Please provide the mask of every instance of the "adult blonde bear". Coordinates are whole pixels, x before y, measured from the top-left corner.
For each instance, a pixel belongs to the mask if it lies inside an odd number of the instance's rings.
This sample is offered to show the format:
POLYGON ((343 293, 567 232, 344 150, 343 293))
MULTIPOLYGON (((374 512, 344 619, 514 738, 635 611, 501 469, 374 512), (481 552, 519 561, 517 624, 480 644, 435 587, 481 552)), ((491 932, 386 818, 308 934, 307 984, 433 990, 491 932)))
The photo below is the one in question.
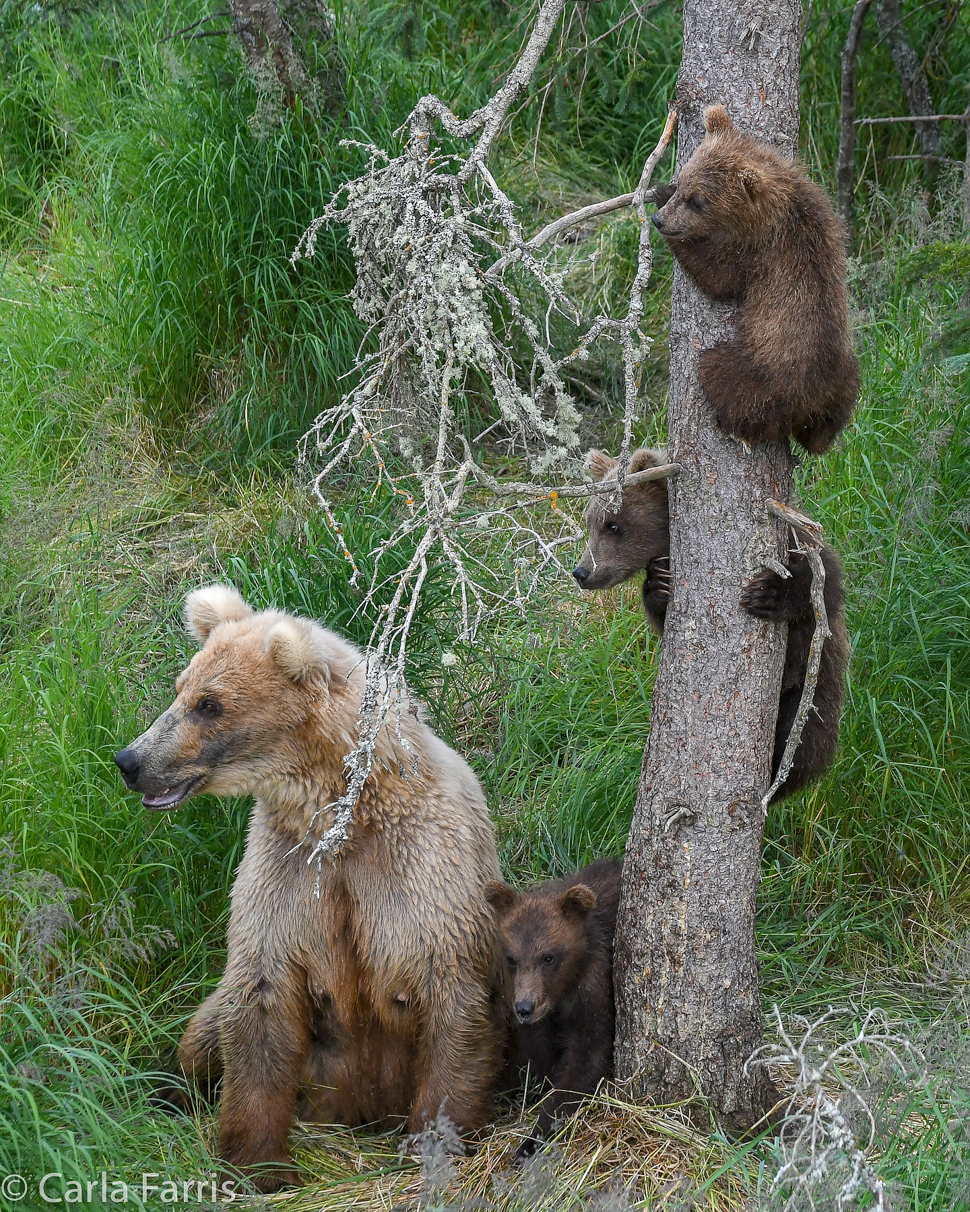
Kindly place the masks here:
POLYGON ((232 587, 216 585, 187 595, 186 626, 203 646, 177 680, 174 704, 115 758, 127 785, 150 809, 171 810, 192 795, 256 796, 245 851, 233 886, 226 970, 216 989, 194 1015, 180 1044, 179 1059, 186 1076, 201 1085, 221 1076, 220 1154, 236 1168, 262 1168, 252 1177, 263 1192, 298 1180, 286 1143, 293 1117, 341 1124, 400 1123, 417 1132, 442 1109, 463 1130, 477 1129, 487 1118, 503 1054, 502 971, 484 886, 501 875, 482 789, 470 767, 407 706, 389 715, 345 845, 337 859, 308 864, 309 845, 333 822, 331 806, 347 788, 343 757, 353 749, 366 671, 359 650, 317 623, 270 610, 255 614, 232 587))

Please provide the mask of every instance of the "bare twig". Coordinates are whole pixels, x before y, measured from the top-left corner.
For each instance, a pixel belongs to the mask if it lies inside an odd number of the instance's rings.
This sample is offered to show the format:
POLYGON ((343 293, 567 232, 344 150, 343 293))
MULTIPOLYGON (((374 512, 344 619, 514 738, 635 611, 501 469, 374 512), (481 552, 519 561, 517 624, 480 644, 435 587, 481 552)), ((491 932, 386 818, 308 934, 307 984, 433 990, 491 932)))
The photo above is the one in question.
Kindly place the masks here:
POLYGON ((640 231, 637 270, 631 290, 628 313, 621 330, 621 344, 624 362, 624 432, 618 459, 617 472, 618 488, 609 500, 615 509, 619 506, 631 456, 632 433, 639 392, 640 372, 646 353, 646 343, 640 331, 644 294, 652 269, 652 249, 650 243, 650 231, 645 208, 648 190, 653 171, 671 141, 677 119, 677 107, 671 102, 661 137, 645 162, 632 204, 641 226, 640 231))
MULTIPOLYGON (((589 220, 600 217, 626 207, 632 204, 634 196, 632 192, 611 199, 591 204, 561 217, 548 224, 521 246, 512 249, 497 261, 486 272, 486 277, 497 276, 507 267, 519 259, 524 252, 535 250, 567 229, 589 220)), ((646 200, 653 200, 653 191, 649 191, 650 197, 646 200)))
POLYGON ((951 165, 959 165, 962 169, 964 166, 964 162, 950 157, 917 153, 906 155, 893 155, 885 157, 886 162, 895 161, 931 161, 951 165))
POLYGON ((534 484, 499 481, 472 463, 471 472, 475 479, 489 490, 491 494, 499 498, 512 496, 528 498, 534 500, 568 498, 582 498, 615 492, 619 488, 657 480, 665 480, 678 474, 681 469, 680 464, 670 463, 628 474, 622 484, 618 479, 609 479, 578 485, 567 485, 551 489, 534 484))
MULTIPOLYGON (((170 40, 187 35, 201 26, 208 23, 216 20, 228 18, 232 15, 229 10, 220 10, 210 15, 204 17, 169 34, 159 39, 156 45, 159 45, 170 40)), ((218 33, 226 33, 231 31, 223 30, 218 33)))
POLYGON ((822 528, 818 523, 781 502, 769 499, 765 505, 770 514, 786 522, 796 535, 796 549, 804 555, 811 569, 811 597, 815 621, 805 678, 799 703, 776 776, 760 802, 766 813, 768 805, 791 771, 806 721, 814 707, 814 697, 817 686, 824 642, 831 637, 824 597, 825 571, 821 556, 822 528), (799 538, 804 545, 798 543, 799 538))
POLYGON ((966 114, 943 114, 939 115, 913 115, 886 117, 856 119, 854 125, 875 125, 899 123, 929 123, 945 121, 966 121, 966 114))
MULTIPOLYGON (((656 191, 645 188, 642 176, 638 190, 586 206, 550 222, 526 242, 512 248, 486 271, 487 278, 500 275, 503 270, 520 259, 525 253, 534 251, 567 229, 592 219, 600 217, 632 205, 642 205, 655 200, 656 191)), ((657 146, 648 158, 644 168, 648 183, 654 168, 669 144, 676 119, 676 111, 671 107, 666 124, 657 146)))
POLYGON ((838 205, 839 213, 845 227, 847 238, 851 246, 853 210, 856 96, 856 68, 858 51, 863 25, 871 0, 857 0, 853 10, 848 34, 841 55, 841 97, 840 142, 836 173, 838 205))

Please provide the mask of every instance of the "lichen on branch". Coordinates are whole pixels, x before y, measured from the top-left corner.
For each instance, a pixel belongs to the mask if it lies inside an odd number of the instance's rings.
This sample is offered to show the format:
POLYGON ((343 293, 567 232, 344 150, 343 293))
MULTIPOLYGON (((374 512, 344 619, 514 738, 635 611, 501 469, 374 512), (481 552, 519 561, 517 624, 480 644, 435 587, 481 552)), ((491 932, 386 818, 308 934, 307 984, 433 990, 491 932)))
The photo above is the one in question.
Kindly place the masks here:
MULTIPOLYGON (((385 689, 404 686, 408 636, 431 559, 447 565, 461 610, 457 639, 473 643, 483 622, 504 606, 522 608, 546 571, 565 572, 557 553, 581 538, 579 523, 559 508, 549 476, 579 473, 579 414, 562 374, 603 339, 619 342, 625 367, 623 456, 629 453, 642 364, 651 341, 640 329, 643 293, 652 267, 645 212, 650 176, 672 137, 672 112, 635 192, 607 204, 603 212, 632 204, 643 226, 638 269, 626 317, 598 316, 563 355, 555 351, 549 325, 554 312, 579 325, 580 316, 565 287, 568 271, 545 238, 526 240, 515 206, 486 163, 495 141, 506 127, 510 108, 527 89, 567 0, 545 0, 520 58, 495 97, 463 121, 436 97, 421 98, 404 127, 404 145, 397 156, 367 144, 367 170, 342 187, 302 236, 290 260, 312 257, 321 228, 332 223, 345 226, 356 272, 352 304, 367 328, 357 358, 354 384, 338 403, 322 412, 302 442, 303 457, 318 459, 313 488, 358 583, 360 563, 343 538, 331 497, 330 482, 342 468, 394 495, 400 506, 396 528, 370 555, 374 574, 361 590, 368 605, 391 584, 383 569, 390 551, 409 551, 403 572, 397 559, 391 600, 379 609, 368 655, 370 701, 362 707, 358 748, 347 759, 348 789, 335 808, 335 824, 314 845, 315 856, 342 846, 394 695, 385 689), (483 436, 459 425, 461 399, 472 385, 492 402, 491 443, 525 461, 535 482, 504 486, 481 469, 475 448, 483 436), (479 138, 465 154, 443 153, 432 136, 436 122, 452 140, 479 138), (536 501, 547 503, 538 518, 536 501)), ((573 221, 566 216, 557 221, 557 234, 573 221)), ((621 458, 618 492, 629 463, 621 458)))

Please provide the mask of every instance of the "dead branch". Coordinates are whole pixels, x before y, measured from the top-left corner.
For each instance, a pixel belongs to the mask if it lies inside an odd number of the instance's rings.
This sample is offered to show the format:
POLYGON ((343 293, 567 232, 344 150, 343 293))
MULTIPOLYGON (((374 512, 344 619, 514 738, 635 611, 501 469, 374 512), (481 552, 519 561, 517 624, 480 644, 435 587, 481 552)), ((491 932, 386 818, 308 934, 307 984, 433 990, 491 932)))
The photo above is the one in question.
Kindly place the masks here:
POLYGON ((820 524, 806 515, 775 499, 771 499, 766 502, 766 507, 769 514, 785 522, 800 534, 814 542, 822 543, 823 529, 820 524))
MULTIPOLYGON (((536 250, 548 241, 568 229, 589 220, 603 216, 632 204, 634 196, 632 192, 611 199, 591 204, 568 214, 548 224, 521 246, 510 250, 485 272, 487 277, 496 276, 520 258, 523 252, 536 250)), ((649 191, 651 200, 655 191, 649 191)))
POLYGON ((670 103, 665 124, 658 143, 645 162, 632 204, 641 226, 640 231, 637 272, 631 290, 627 317, 621 329, 621 345, 624 357, 625 407, 624 412, 624 432, 618 459, 617 479, 618 487, 609 499, 614 508, 619 507, 631 456, 632 432, 639 392, 640 372, 646 352, 645 344, 640 329, 643 311, 643 299, 652 269, 652 248, 650 242, 650 229, 645 210, 647 192, 654 169, 664 153, 672 138, 677 119, 676 104, 670 103))
POLYGON ((472 462, 471 473, 477 481, 489 490, 492 495, 500 498, 514 496, 536 501, 551 498, 554 502, 560 498, 582 498, 612 493, 624 487, 631 487, 641 483, 671 478, 680 472, 681 466, 675 463, 665 464, 627 475, 624 481, 609 479, 578 485, 566 485, 556 488, 548 489, 536 484, 500 481, 485 472, 472 462))
POLYGON ((854 125, 876 125, 898 123, 930 123, 944 121, 966 121, 967 114, 944 114, 940 115, 914 115, 870 118, 856 119, 854 125))
MULTIPOLYGON (((224 9, 204 17, 157 40, 156 45, 187 35, 201 26, 213 21, 230 17, 230 10, 224 9)), ((215 31, 220 35, 231 32, 230 30, 215 31)))
MULTIPOLYGON (((521 610, 549 570, 567 575, 558 553, 581 539, 582 529, 558 504, 559 499, 620 491, 628 464, 640 370, 650 342, 639 329, 652 260, 645 209, 652 171, 670 142, 675 120, 673 110, 629 200, 641 221, 640 257, 625 319, 598 316, 566 356, 553 355, 547 317, 553 309, 579 320, 554 255, 538 255, 551 232, 525 242, 516 208, 485 162, 516 98, 525 91, 566 0, 545 0, 522 56, 496 95, 468 119, 459 120, 439 98, 423 97, 409 119, 404 149, 397 157, 371 145, 366 173, 344 185, 306 230, 290 260, 311 257, 322 225, 337 222, 346 225, 356 266, 355 309, 368 328, 357 359, 358 381, 338 404, 323 411, 301 445, 304 458, 314 446, 323 463, 312 486, 357 585, 363 564, 348 547, 326 488, 329 477, 342 467, 371 472, 374 488, 392 492, 401 506, 399 518, 389 535, 367 554, 372 570, 362 605, 375 605, 380 592, 391 589, 391 600, 379 609, 368 647, 366 689, 358 719, 357 748, 346 756, 347 788, 308 837, 313 860, 340 850, 349 837, 355 804, 371 770, 378 737, 404 702, 408 637, 435 548, 451 574, 461 619, 458 639, 473 644, 482 624, 502 608, 521 610), (579 415, 562 375, 602 338, 620 340, 626 371, 624 454, 616 483, 544 487, 554 467, 578 463, 579 415), (498 482, 479 467, 457 422, 455 400, 471 371, 491 390, 505 442, 528 455, 535 482, 498 482), (514 260, 548 302, 544 330, 523 308, 520 291, 501 271, 514 260), (467 155, 442 155, 431 143, 431 126, 436 121, 454 138, 480 137, 467 155), (525 342, 532 361, 522 369, 513 358, 513 344, 525 342), (496 504, 465 498, 472 487, 486 491, 496 504), (528 512, 545 499, 552 507, 533 521, 528 512), (399 558, 388 559, 405 544, 409 551, 402 570, 399 558), (494 571, 511 562, 512 581, 494 571)), ((643 479, 676 474, 676 465, 666 465, 643 479)), ((559 231, 577 221, 574 214, 557 222, 559 231)))
POLYGON ((875 1142, 876 1118, 864 1091, 876 1066, 888 1063, 909 1083, 925 1068, 924 1058, 903 1033, 892 1030, 883 1010, 860 1011, 857 1007, 831 1008, 814 1022, 800 1015, 793 1018, 797 1031, 786 1028, 777 1005, 772 1010, 778 1042, 764 1045, 751 1055, 745 1067, 765 1066, 779 1071, 792 1091, 783 1109, 784 1127, 777 1138, 782 1160, 772 1184, 772 1191, 790 1193, 780 1212, 823 1207, 843 1212, 866 1191, 873 1197, 874 1212, 892 1212, 888 1192, 868 1158, 875 1142), (846 1018, 852 1025, 849 1036, 838 1044, 826 1037, 834 1024, 846 1018), (860 1119, 868 1131, 861 1141, 852 1123, 860 1119), (839 1189, 818 1189, 827 1176, 839 1189), (817 1194, 824 1202, 816 1203, 817 1194))
POLYGON ((903 161, 931 161, 951 165, 958 165, 962 168, 965 167, 965 162, 949 157, 915 153, 906 155, 893 155, 885 157, 886 162, 903 161))
POLYGON ((776 776, 760 802, 765 813, 771 800, 790 773, 808 716, 814 708, 814 700, 824 643, 831 637, 824 597, 825 571, 821 557, 822 529, 820 525, 805 515, 775 500, 768 500, 765 505, 770 514, 786 522, 796 536, 796 550, 804 555, 811 569, 811 598, 816 624, 811 643, 805 679, 797 712, 790 731, 776 776))
POLYGON ((838 209, 846 231, 847 239, 851 246, 855 168, 856 66, 864 19, 872 0, 857 0, 852 13, 849 30, 841 56, 841 96, 840 143, 836 170, 838 209))
MULTIPOLYGON (((603 216, 631 205, 642 205, 655 200, 656 191, 644 187, 642 174, 638 190, 586 206, 550 222, 526 242, 511 249, 486 271, 486 277, 499 276, 504 269, 513 264, 525 253, 534 251, 569 228, 589 220, 603 216)), ((657 145, 645 164, 644 171, 648 183, 654 168, 669 144, 676 119, 676 111, 672 106, 666 124, 657 145)))
POLYGON ((509 109, 526 90, 535 73, 540 59, 565 7, 566 0, 545 0, 540 9, 537 20, 523 53, 500 90, 484 105, 462 122, 441 100, 434 96, 426 96, 420 99, 409 120, 412 132, 427 150, 430 146, 430 121, 435 118, 449 134, 458 138, 467 138, 479 131, 483 132, 458 175, 459 182, 464 185, 480 170, 505 122, 509 109))

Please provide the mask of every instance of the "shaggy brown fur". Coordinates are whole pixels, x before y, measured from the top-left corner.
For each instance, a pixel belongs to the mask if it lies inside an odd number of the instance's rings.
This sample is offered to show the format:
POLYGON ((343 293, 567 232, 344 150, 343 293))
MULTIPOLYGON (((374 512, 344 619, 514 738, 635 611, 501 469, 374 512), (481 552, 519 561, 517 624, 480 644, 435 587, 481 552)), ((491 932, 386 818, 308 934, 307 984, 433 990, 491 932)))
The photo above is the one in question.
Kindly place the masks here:
POLYGON ((824 453, 849 420, 859 393, 859 369, 850 338, 843 230, 825 194, 805 177, 800 167, 738 132, 724 108, 716 105, 705 112, 706 138, 680 173, 675 185, 661 189, 653 221, 682 266, 702 291, 713 299, 739 302, 735 339, 701 353, 700 380, 722 430, 751 442, 781 440, 793 435, 810 453, 824 453))
MULTIPOLYGON (((625 488, 620 510, 609 513, 598 498, 593 498, 587 513, 588 543, 574 576, 581 587, 589 591, 610 588, 644 571, 643 602, 648 621, 661 633, 670 593, 669 554, 669 522, 666 482, 652 482, 625 488)), ((788 636, 772 762, 772 778, 777 772, 800 700, 815 623, 810 597, 811 570, 803 555, 790 550, 788 579, 765 567, 741 589, 740 605, 751 614, 769 621, 788 623, 788 636)), ((824 546, 821 555, 826 574, 824 598, 832 637, 824 645, 813 711, 807 719, 791 772, 779 791, 779 797, 789 795, 820 776, 832 761, 836 750, 850 648, 845 622, 841 563, 835 550, 824 546)), ((617 462, 601 451, 590 452, 590 468, 597 481, 615 474, 617 462)), ((642 449, 634 452, 630 470, 640 470, 665 462, 664 453, 642 449)))
POLYGON ((602 1079, 613 1076, 614 1006, 612 975, 613 944, 620 888, 621 862, 603 859, 565 878, 519 894, 501 882, 489 884, 485 892, 493 907, 513 989, 511 1002, 518 1022, 515 1060, 518 1071, 528 1069, 532 1080, 549 1083, 553 1088, 541 1105, 536 1134, 522 1145, 520 1156, 528 1155, 548 1132, 556 1117, 570 1114, 585 1095, 593 1093, 602 1079))
POLYGON ((336 860, 307 865, 307 845, 333 821, 330 806, 345 789, 344 755, 352 750, 365 673, 359 650, 314 623, 272 611, 254 614, 234 590, 216 585, 187 597, 188 626, 204 646, 176 682, 177 698, 170 708, 116 759, 130 789, 142 792, 147 808, 170 809, 192 794, 256 795, 245 852, 234 884, 225 974, 183 1034, 179 1060, 186 1075, 204 1085, 221 1075, 220 1155, 242 1169, 272 1162, 278 1169, 256 1178, 263 1191, 296 1180, 286 1142, 293 1116, 346 1125, 404 1122, 414 1133, 442 1109, 462 1130, 476 1129, 486 1121, 506 1041, 505 980, 484 887, 500 873, 483 794, 470 767, 419 719, 406 700, 381 735, 373 771, 357 810, 349 844, 336 860))

